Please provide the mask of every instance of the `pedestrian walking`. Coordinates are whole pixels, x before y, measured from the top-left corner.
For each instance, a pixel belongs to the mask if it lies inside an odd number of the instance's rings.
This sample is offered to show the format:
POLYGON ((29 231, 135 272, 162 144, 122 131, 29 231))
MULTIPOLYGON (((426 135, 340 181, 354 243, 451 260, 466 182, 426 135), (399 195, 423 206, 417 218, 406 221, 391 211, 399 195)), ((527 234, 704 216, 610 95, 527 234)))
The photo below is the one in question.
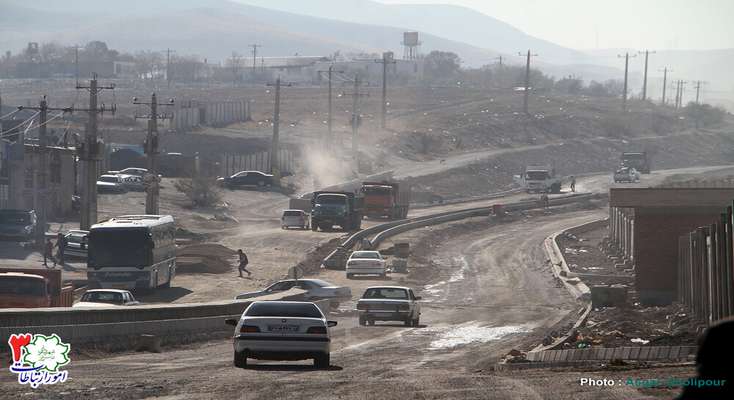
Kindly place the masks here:
POLYGON ((249 278, 250 275, 251 277, 251 272, 248 270, 246 268, 249 262, 247 257, 245 253, 244 253, 242 249, 239 249, 238 252, 239 260, 239 264, 238 268, 239 272, 239 277, 243 277, 242 272, 247 272, 249 278))
POLYGON ((53 251, 54 245, 50 238, 46 240, 43 251, 43 265, 47 267, 48 267, 47 260, 49 259, 53 261, 54 262, 54 266, 56 266, 56 262, 53 256, 53 251))
POLYGON ((57 250, 57 259, 59 264, 63 266, 65 263, 64 258, 65 260, 65 253, 66 241, 65 236, 60 231, 57 236, 57 240, 56 244, 57 250))
POLYGON ((572 192, 575 192, 576 181, 575 176, 571 176, 570 180, 571 178, 570 188, 572 192))
POLYGON ((548 208, 549 206, 549 199, 548 195, 544 193, 541 197, 541 202, 544 208, 548 208))

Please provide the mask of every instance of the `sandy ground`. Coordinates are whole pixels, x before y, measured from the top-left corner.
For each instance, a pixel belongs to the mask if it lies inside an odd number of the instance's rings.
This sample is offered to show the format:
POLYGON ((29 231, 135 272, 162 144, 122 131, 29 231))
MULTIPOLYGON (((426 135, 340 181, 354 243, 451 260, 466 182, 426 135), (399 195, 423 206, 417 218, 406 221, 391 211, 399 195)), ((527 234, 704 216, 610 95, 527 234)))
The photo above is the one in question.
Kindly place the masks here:
MULTIPOLYGON (((421 255, 432 260, 433 272, 422 277, 414 276, 411 283, 424 297, 422 324, 419 328, 406 328, 399 325, 379 324, 374 327, 359 327, 353 315, 336 316, 339 325, 333 331, 332 368, 318 372, 305 362, 282 363, 254 362, 250 369, 240 370, 231 366, 232 350, 229 341, 217 341, 166 351, 160 354, 125 354, 104 359, 73 361, 69 368, 71 380, 63 384, 31 392, 4 375, 0 376, 1 398, 131 398, 204 399, 237 398, 248 399, 293 397, 321 399, 490 398, 593 398, 597 399, 648 398, 646 394, 628 386, 596 388, 580 386, 580 376, 609 377, 690 376, 691 369, 630 371, 626 373, 559 371, 493 372, 491 364, 513 348, 522 348, 537 342, 546 330, 562 323, 577 307, 575 302, 552 278, 541 244, 546 235, 603 216, 603 210, 551 212, 530 214, 513 224, 495 224, 484 218, 423 229, 409 234, 417 248, 431 248, 431 252, 421 255), (448 239, 437 244, 436 236, 448 239)), ((339 280, 338 273, 331 271, 333 280, 339 280)))

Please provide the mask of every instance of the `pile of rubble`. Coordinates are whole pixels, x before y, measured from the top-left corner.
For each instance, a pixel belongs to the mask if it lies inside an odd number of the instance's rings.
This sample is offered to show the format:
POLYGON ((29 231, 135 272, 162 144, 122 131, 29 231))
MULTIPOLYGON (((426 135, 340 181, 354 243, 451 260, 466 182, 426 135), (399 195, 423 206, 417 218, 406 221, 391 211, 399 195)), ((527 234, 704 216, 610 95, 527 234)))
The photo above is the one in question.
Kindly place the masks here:
POLYGON ((592 310, 584 326, 574 333, 564 345, 567 348, 608 347, 618 347, 648 345, 652 346, 675 345, 696 345, 698 328, 682 306, 674 305, 663 307, 642 307, 638 305, 628 307, 611 307, 592 310))
POLYGON ((229 272, 235 268, 236 262, 236 251, 219 244, 206 243, 195 244, 179 247, 177 250, 177 272, 182 274, 191 273, 208 273, 219 274, 229 272))

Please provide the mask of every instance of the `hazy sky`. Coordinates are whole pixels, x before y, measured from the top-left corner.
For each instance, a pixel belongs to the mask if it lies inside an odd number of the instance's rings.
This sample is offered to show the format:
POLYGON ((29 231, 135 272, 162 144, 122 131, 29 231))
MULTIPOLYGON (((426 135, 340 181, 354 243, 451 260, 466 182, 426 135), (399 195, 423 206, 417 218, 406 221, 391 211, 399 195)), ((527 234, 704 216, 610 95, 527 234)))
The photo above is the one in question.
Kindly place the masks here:
POLYGON ((609 48, 694 49, 734 48, 734 0, 377 0, 383 3, 436 3, 460 5, 472 8, 510 24, 534 36, 548 40, 564 46, 579 49, 609 48))

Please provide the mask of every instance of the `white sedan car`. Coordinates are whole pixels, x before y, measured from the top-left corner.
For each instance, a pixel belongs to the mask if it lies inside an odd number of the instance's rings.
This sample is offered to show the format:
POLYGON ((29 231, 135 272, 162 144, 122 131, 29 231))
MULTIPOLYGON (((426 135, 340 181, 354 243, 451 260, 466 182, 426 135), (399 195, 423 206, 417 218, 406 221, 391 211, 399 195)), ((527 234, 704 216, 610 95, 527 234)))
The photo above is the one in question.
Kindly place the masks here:
POLYGON ((295 288, 306 290, 306 300, 312 301, 326 299, 330 300, 331 307, 335 307, 339 305, 339 301, 346 300, 350 300, 352 296, 350 287, 343 287, 318 279, 289 279, 277 282, 262 290, 253 292, 243 293, 234 297, 237 300, 253 298, 285 291, 295 288))
POLYGON ((330 336, 328 328, 337 325, 336 321, 327 321, 320 309, 313 302, 255 301, 247 307, 239 320, 227 318, 226 323, 235 327, 233 339, 234 355, 234 366, 241 368, 246 368, 248 359, 291 361, 309 359, 313 359, 315 368, 328 368, 330 364, 330 336))
POLYGON ((140 304, 134 297, 131 292, 127 290, 109 289, 95 289, 91 290, 87 290, 82 296, 79 302, 75 303, 72 307, 96 307, 125 306, 138 305, 140 304))
POLYGON ((349 279, 356 275, 378 275, 383 279, 386 275, 386 261, 378 251, 355 251, 350 256, 346 264, 346 277, 349 279))

